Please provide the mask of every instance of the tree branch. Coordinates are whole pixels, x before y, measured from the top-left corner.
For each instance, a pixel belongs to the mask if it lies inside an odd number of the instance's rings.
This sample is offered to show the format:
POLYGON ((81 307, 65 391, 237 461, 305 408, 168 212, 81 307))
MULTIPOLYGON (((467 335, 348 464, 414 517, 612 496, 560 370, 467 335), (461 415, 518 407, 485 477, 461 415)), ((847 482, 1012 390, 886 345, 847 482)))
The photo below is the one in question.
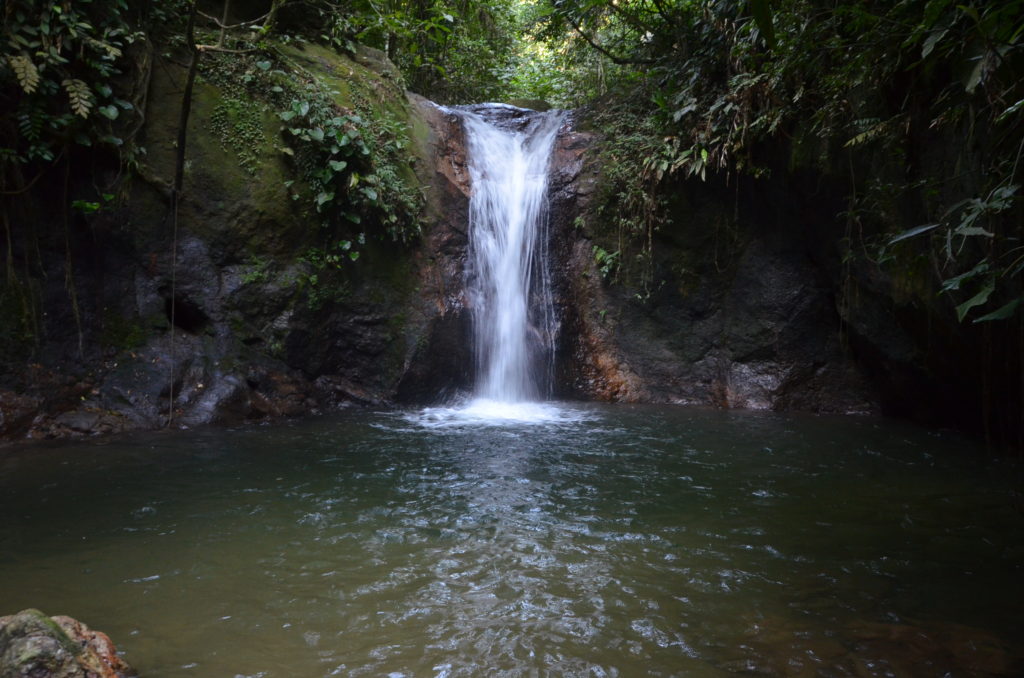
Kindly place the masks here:
POLYGON ((576 32, 593 48, 608 58, 614 63, 621 65, 649 65, 655 63, 653 59, 638 59, 621 57, 614 54, 591 38, 581 27, 578 23, 566 15, 566 19, 576 32))

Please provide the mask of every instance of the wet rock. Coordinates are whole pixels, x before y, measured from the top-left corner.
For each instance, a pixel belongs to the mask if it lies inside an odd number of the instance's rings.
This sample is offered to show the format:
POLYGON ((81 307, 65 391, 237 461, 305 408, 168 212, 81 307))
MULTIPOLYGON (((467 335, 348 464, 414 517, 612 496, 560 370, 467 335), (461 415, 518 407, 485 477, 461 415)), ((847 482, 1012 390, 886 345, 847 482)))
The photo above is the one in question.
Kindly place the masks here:
POLYGON ((375 393, 338 375, 326 375, 316 379, 315 386, 323 401, 334 407, 349 405, 354 403, 374 406, 381 405, 385 399, 382 394, 375 393))
POLYGON ((399 385, 396 397, 401 402, 419 403, 443 401, 453 397, 461 391, 468 391, 472 385, 473 357, 467 349, 471 342, 471 325, 468 311, 456 310, 443 315, 432 324, 430 333, 414 353, 399 385))
POLYGON ((825 635, 797 620, 779 616, 765 616, 752 621, 739 641, 723 651, 719 666, 725 670, 763 675, 905 676, 927 678, 945 676, 967 676, 975 678, 993 678, 1020 675, 1024 658, 1012 651, 994 635, 984 630, 962 625, 934 622, 908 623, 887 623, 853 619, 845 628, 825 635))
POLYGON ((29 434, 30 438, 68 438, 124 432, 132 428, 130 422, 122 413, 90 407, 84 407, 61 413, 52 417, 42 417, 35 420, 29 434))
MULTIPOLYGON (((461 312, 468 187, 462 130, 449 113, 401 90, 395 69, 379 51, 363 49, 347 57, 317 45, 283 46, 308 76, 330 83, 340 78, 374 92, 370 106, 409 129, 408 155, 391 168, 427 190, 421 240, 401 245, 371 236, 359 244, 360 259, 311 279, 310 247, 323 247, 324 229, 313 228, 303 200, 295 200, 304 188, 292 160, 280 150, 280 121, 272 114, 263 116, 263 146, 251 150, 259 171, 245 165, 211 124, 226 96, 213 82, 200 82, 195 90, 189 136, 189 161, 174 230, 168 228, 168 184, 175 170, 179 97, 185 71, 177 61, 155 57, 142 137, 148 151, 121 204, 89 217, 88 228, 72 228, 72 270, 65 272, 66 250, 47 250, 45 237, 35 266, 46 271, 39 284, 40 325, 37 374, 0 365, 0 439, 70 437, 128 430, 294 416, 352 404, 382 403, 394 398, 405 373, 436 375, 435 356, 452 356, 453 347, 431 342, 447 340, 434 326, 461 312), (72 312, 68 286, 72 277, 77 306, 72 312)), ((329 237, 355 239, 359 231, 376 232, 379 224, 350 227, 342 222, 329 237)), ((353 109, 350 88, 328 85, 340 110, 353 109)), ((27 216, 42 225, 49 220, 41 194, 39 212, 27 216)), ((424 398, 429 390, 411 388, 424 398)), ((32 249, 20 242, 18 252, 32 249)))
POLYGON ((0 439, 7 438, 17 438, 23 436, 28 429, 42 402, 41 398, 24 395, 8 390, 0 390, 0 439))
POLYGON ((821 412, 861 412, 878 410, 874 394, 842 343, 834 290, 820 271, 800 227, 755 204, 736 206, 737 190, 710 182, 679 182, 670 198, 672 221, 652 230, 649 260, 624 261, 636 252, 616 250, 626 244, 606 218, 591 206, 600 183, 600 167, 595 166, 594 135, 566 131, 556 147, 551 224, 558 260, 568 264, 557 270, 559 303, 565 323, 560 354, 565 395, 606 400, 647 401, 753 409, 802 409, 821 412), (595 251, 616 252, 617 267, 602 271, 595 259, 595 251))
POLYGON ((1021 657, 1014 657, 997 637, 983 630, 962 625, 950 624, 914 625, 859 621, 850 625, 849 630, 853 639, 851 653, 856 672, 861 673, 873 667, 886 667, 897 675, 922 675, 1009 676, 1019 675, 1024 666, 1021 657))
POLYGON ((420 181, 433 187, 427 196, 430 221, 421 248, 414 258, 417 291, 411 303, 405 310, 403 334, 406 347, 404 362, 392 397, 404 403, 435 403, 470 385, 473 355, 469 339, 469 316, 465 292, 465 272, 468 243, 468 212, 470 188, 464 131, 460 117, 414 95, 410 96, 426 122, 429 133, 422 141, 426 161, 420 181))
POLYGON ((106 634, 92 630, 80 622, 65 616, 48 617, 38 610, 30 609, 0 619, 0 678, 125 678, 136 675, 133 669, 117 655, 116 649, 106 634))
POLYGON ((266 369, 254 365, 250 367, 247 382, 253 388, 249 396, 254 413, 268 417, 293 417, 308 413, 317 413, 321 402, 313 396, 316 386, 296 374, 272 368, 266 369))
POLYGON ((521 108, 542 112, 550 110, 552 108, 551 104, 546 101, 539 99, 514 99, 506 102, 509 105, 521 108))

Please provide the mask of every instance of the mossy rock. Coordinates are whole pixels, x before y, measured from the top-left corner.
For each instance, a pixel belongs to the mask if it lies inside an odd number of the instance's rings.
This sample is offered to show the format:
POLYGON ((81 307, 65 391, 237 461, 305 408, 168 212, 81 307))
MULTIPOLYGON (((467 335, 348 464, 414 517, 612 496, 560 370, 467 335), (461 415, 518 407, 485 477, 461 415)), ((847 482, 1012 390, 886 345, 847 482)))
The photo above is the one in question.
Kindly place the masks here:
POLYGON ((13 678, 23 676, 34 676, 58 678, 67 678, 83 676, 77 658, 83 649, 72 641, 56 622, 37 609, 28 609, 0 620, 0 677, 13 678))
POLYGON ((105 634, 91 629, 77 620, 65 616, 49 617, 37 609, 27 609, 15 615, 0 618, 0 678, 126 678, 137 674, 118 654, 117 650, 105 634))

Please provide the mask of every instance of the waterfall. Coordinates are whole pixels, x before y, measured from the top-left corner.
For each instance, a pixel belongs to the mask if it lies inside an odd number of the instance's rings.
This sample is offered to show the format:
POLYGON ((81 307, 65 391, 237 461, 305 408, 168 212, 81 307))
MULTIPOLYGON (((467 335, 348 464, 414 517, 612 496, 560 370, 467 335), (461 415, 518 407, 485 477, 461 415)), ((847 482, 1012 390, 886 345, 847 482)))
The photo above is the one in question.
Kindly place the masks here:
POLYGON ((534 400, 550 394, 553 353, 554 322, 547 251, 547 185, 549 157, 564 114, 560 112, 538 113, 500 104, 488 104, 460 109, 465 130, 472 191, 469 212, 470 243, 467 276, 467 290, 473 318, 477 375, 475 396, 482 399, 510 403, 534 400))

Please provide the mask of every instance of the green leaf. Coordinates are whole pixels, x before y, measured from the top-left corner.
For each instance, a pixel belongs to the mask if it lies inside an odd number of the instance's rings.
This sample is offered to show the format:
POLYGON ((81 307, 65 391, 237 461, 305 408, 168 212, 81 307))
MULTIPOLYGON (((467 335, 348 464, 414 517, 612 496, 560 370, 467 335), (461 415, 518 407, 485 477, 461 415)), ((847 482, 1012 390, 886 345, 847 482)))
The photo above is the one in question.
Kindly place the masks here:
POLYGON ((974 7, 967 5, 958 5, 957 8, 972 18, 976 23, 980 23, 980 19, 979 15, 977 11, 974 7))
POLYGON ((354 261, 358 260, 360 255, 359 251, 351 251, 349 254, 350 260, 354 261))
POLYGON ((977 57, 977 63, 971 73, 965 85, 965 91, 970 94, 974 91, 982 79, 983 73, 984 59, 980 57, 977 57))
POLYGON ((83 214, 91 214, 100 210, 100 205, 98 202, 78 200, 74 200, 71 204, 72 209, 83 214))
POLYGON ((750 0, 749 4, 751 12, 757 25, 769 48, 773 50, 776 46, 776 40, 772 20, 771 9, 768 0, 750 0))
POLYGON ((966 226, 961 226, 953 230, 956 235, 967 237, 968 236, 983 236, 992 238, 995 234, 980 227, 966 226))
POLYGON ((340 172, 347 167, 347 161, 338 161, 332 160, 328 162, 330 166, 335 172, 340 172))
POLYGON ((267 60, 262 61, 257 61, 256 66, 260 69, 264 71, 268 71, 271 66, 271 62, 267 60))
POLYGON ((292 111, 283 111, 278 114, 280 118, 284 121, 290 121, 295 117, 296 113, 292 111))
POLYGON ((942 291, 947 292, 959 290, 961 284, 965 281, 989 271, 989 264, 985 261, 981 261, 973 268, 967 272, 946 280, 942 281, 942 291))
POLYGON ((102 106, 97 108, 98 112, 105 117, 111 120, 115 120, 119 117, 119 112, 116 106, 112 105, 102 106))
POLYGON ((1013 316, 1021 302, 1021 297, 1009 302, 998 309, 990 313, 975 319, 973 323, 987 322, 997 320, 1004 320, 1013 316))
POLYGON ((324 131, 320 128, 314 128, 309 131, 309 134, 312 139, 318 142, 322 141, 325 137, 324 131))
POLYGON ((995 288, 995 281, 990 279, 978 293, 965 302, 956 307, 958 321, 962 322, 967 313, 973 308, 985 304, 995 288))
POLYGON ((922 59, 926 58, 931 53, 938 42, 948 33, 948 29, 938 30, 932 31, 922 45, 922 53, 921 55, 922 59))
POLYGON ((931 224, 921 225, 907 230, 891 239, 889 242, 890 245, 926 232, 938 227, 941 224, 935 223, 931 224))
POLYGON ((84 81, 77 79, 64 79, 61 84, 67 92, 72 111, 77 115, 83 118, 87 118, 95 102, 89 87, 84 81))

